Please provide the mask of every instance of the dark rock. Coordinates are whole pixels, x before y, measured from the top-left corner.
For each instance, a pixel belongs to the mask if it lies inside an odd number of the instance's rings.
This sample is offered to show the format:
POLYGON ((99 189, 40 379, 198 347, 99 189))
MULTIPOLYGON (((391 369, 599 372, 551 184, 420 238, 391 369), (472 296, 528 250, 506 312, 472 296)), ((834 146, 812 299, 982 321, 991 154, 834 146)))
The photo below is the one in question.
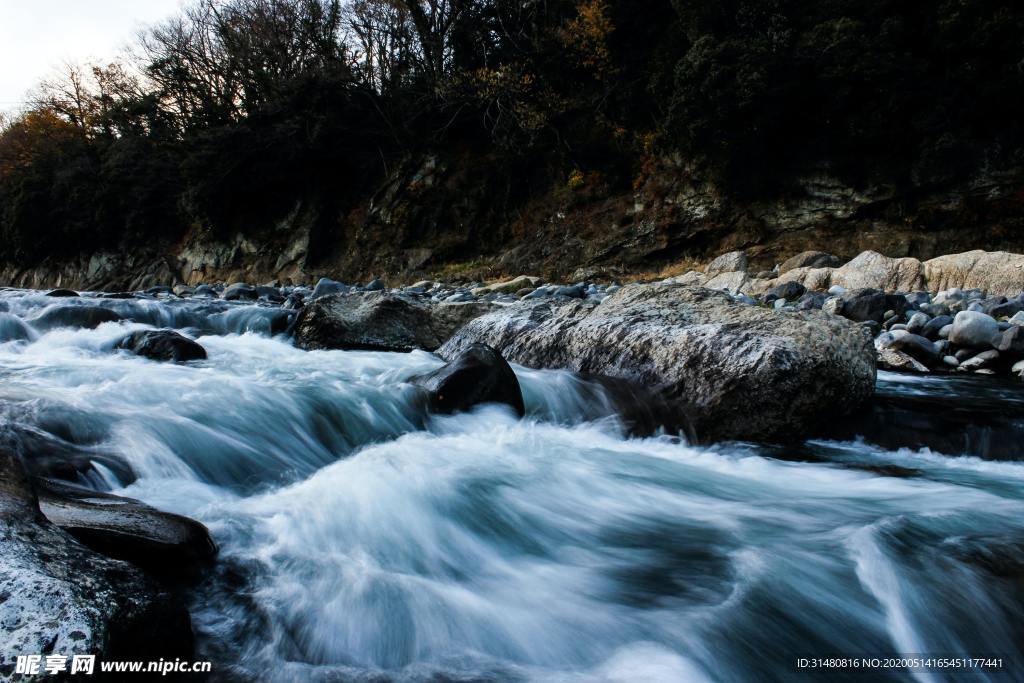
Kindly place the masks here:
POLYGON ((808 292, 803 295, 800 298, 797 306, 798 310, 804 310, 821 309, 826 301, 827 297, 825 294, 817 292, 808 292))
POLYGON ((37 479, 35 483, 41 511, 47 519, 74 537, 84 545, 106 556, 127 561, 156 575, 178 578, 195 577, 215 559, 217 548, 205 526, 195 520, 161 511, 136 500, 95 491, 75 485, 50 479, 37 479))
POLYGON ((915 334, 908 333, 896 337, 887 345, 891 348, 906 353, 916 360, 928 367, 933 367, 941 361, 941 356, 933 343, 926 338, 915 334))
POLYGON ((375 278, 365 286, 365 290, 371 292, 378 291, 382 291, 386 288, 384 284, 379 278, 375 278))
POLYGON ((776 299, 784 299, 788 301, 796 300, 806 292, 806 288, 800 283, 791 281, 782 283, 773 287, 766 292, 765 298, 772 297, 776 299))
POLYGON ((948 315, 940 315, 928 321, 920 331, 921 335, 933 340, 939 338, 939 332, 947 325, 951 325, 953 321, 952 317, 948 315))
POLYGON ((301 293, 291 293, 283 305, 283 309, 298 311, 304 306, 305 299, 301 293))
POLYGON ((951 311, 950 311, 949 307, 944 304, 931 303, 933 304, 927 304, 921 307, 922 312, 926 313, 934 319, 945 316, 950 316, 951 311))
POLYGON ((4 312, 0 314, 0 342, 17 341, 33 341, 36 337, 35 331, 25 322, 21 318, 9 313, 4 312))
POLYGON ((63 479, 69 481, 77 481, 96 476, 96 465, 101 465, 112 473, 122 485, 128 485, 137 478, 131 467, 122 457, 104 450, 97 444, 84 444, 72 442, 70 434, 57 435, 47 430, 45 426, 13 421, 8 425, 5 442, 9 444, 11 451, 19 454, 26 469, 33 476, 63 479))
POLYGON ((97 655, 99 660, 192 658, 194 650, 190 619, 181 599, 172 595, 138 569, 125 562, 105 557, 85 547, 42 515, 32 486, 17 456, 0 452, 0 597, 0 613, 5 651, 0 654, 0 677, 11 678, 16 654, 97 655))
POLYGON ((563 286, 557 287, 554 291, 555 296, 562 296, 572 298, 577 298, 581 299, 586 297, 586 292, 585 285, 579 284, 569 286, 563 286))
POLYGON ((522 301, 471 321, 440 349, 439 355, 450 360, 474 343, 487 343, 510 361, 537 368, 564 368, 585 374, 621 378, 660 394, 693 420, 697 436, 704 441, 727 439, 797 438, 815 421, 850 408, 872 394, 875 375, 875 354, 870 338, 854 324, 819 311, 788 313, 734 302, 728 295, 706 289, 663 283, 628 285, 598 304, 590 301, 522 301))
POLYGON ((989 310, 989 314, 996 318, 1000 318, 1004 317, 1009 318, 1024 310, 1024 302, 1019 297, 993 306, 989 310))
POLYGON ((275 303, 280 303, 286 301, 284 296, 276 287, 261 285, 254 288, 259 299, 260 298, 275 303))
POLYGON ((1017 325, 1012 325, 1006 329, 998 339, 996 349, 1002 354, 1017 358, 1024 357, 1024 327, 1017 325))
POLYGON ((915 334, 920 334, 930 319, 928 315, 922 312, 915 312, 909 318, 907 324, 907 330, 915 334))
POLYGON ((223 293, 222 298, 229 301, 240 300, 255 300, 259 298, 256 288, 243 283, 236 283, 228 287, 223 293))
POLYGON ((117 343, 117 348, 129 350, 137 355, 155 360, 181 362, 207 359, 206 350, 198 343, 172 330, 143 330, 132 333, 117 343))
POLYGON ((219 296, 217 291, 209 285, 201 284, 194 289, 192 296, 195 297, 205 297, 216 298, 219 296))
POLYGON ((795 255, 785 260, 779 267, 779 275, 794 269, 804 267, 816 268, 833 267, 837 267, 841 264, 838 258, 828 253, 817 251, 806 251, 795 255))
POLYGON ((50 291, 46 293, 46 296, 51 297, 80 297, 79 293, 73 290, 67 289, 59 288, 50 291))
POLYGON ((442 368, 413 381, 426 390, 429 396, 429 408, 431 412, 447 414, 469 410, 476 405, 484 403, 501 403, 511 406, 521 417, 525 412, 522 394, 515 373, 498 352, 485 344, 472 344, 442 368))
POLYGON ((311 301, 330 294, 345 293, 351 292, 351 287, 343 283, 327 278, 321 278, 315 286, 310 297, 311 301))
POLYGON ((298 346, 307 350, 326 349, 376 350, 383 351, 410 351, 417 348, 432 351, 437 349, 458 329, 470 320, 492 310, 496 305, 481 301, 463 303, 435 302, 408 295, 384 292, 327 295, 308 303, 299 314, 295 326, 295 339, 298 346))
POLYGON ((876 290, 863 289, 850 291, 843 296, 842 316, 858 322, 873 321, 880 323, 884 320, 886 311, 892 311, 897 315, 903 315, 910 306, 904 295, 883 293, 876 290))
POLYGON ((157 286, 152 286, 144 290, 145 294, 155 295, 162 294, 173 294, 173 290, 172 287, 165 285, 155 285, 157 286))
POLYGON ((46 331, 62 327, 69 327, 93 329, 104 323, 121 321, 123 317, 113 311, 99 306, 80 305, 67 305, 45 309, 43 313, 28 321, 37 331, 46 331))

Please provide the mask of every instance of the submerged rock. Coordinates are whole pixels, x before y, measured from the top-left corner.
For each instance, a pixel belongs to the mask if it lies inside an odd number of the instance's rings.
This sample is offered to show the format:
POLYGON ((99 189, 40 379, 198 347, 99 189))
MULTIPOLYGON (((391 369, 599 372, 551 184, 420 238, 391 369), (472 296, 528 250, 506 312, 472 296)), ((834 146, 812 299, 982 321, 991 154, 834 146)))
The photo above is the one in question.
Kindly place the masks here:
POLYGON ((73 290, 69 289, 62 288, 58 288, 50 291, 46 293, 46 296, 51 297, 80 297, 79 293, 73 290))
POLYGON ((428 391, 430 412, 449 414, 468 410, 477 405, 487 403, 502 403, 510 406, 521 416, 526 413, 518 379, 513 370, 497 351, 485 344, 472 344, 442 368, 422 377, 415 379, 413 383, 428 391))
POLYGON ((122 321, 122 316, 109 309, 98 306, 82 305, 63 305, 46 309, 38 316, 28 321, 37 331, 47 331, 62 327, 86 328, 93 329, 104 323, 122 321))
POLYGON ((306 305, 299 314, 295 326, 295 339, 298 346, 307 350, 328 349, 395 351, 407 352, 415 349, 436 350, 458 329, 467 322, 494 309, 495 305, 487 302, 475 301, 461 303, 433 302, 409 295, 383 292, 326 295, 306 305))
POLYGON ((0 451, 0 596, 0 676, 12 677, 17 654, 94 654, 99 659, 138 659, 145 660, 189 658, 193 655, 193 639, 189 615, 182 602, 129 563, 102 556, 81 544, 42 515, 34 491, 17 456, 0 451))
POLYGON ((117 348, 126 349, 138 355, 155 360, 181 362, 207 359, 207 354, 204 348, 196 342, 172 330, 145 330, 132 333, 117 343, 117 348))
POLYGON ((108 557, 127 561, 157 575, 178 578, 195 576, 216 556, 217 548, 205 526, 195 520, 158 510, 137 500, 94 491, 76 485, 49 479, 37 479, 35 483, 41 512, 50 521, 90 548, 108 557))
POLYGON ((679 410, 692 416, 697 437, 706 441, 725 439, 793 438, 805 433, 810 425, 828 415, 850 409, 872 394, 875 376, 875 353, 869 337, 851 322, 816 311, 781 312, 734 302, 729 296, 706 289, 661 283, 626 286, 597 305, 589 301, 524 301, 471 321, 438 351, 443 358, 452 359, 476 342, 488 344, 510 361, 537 368, 564 368, 587 374, 624 378, 667 397, 679 410))

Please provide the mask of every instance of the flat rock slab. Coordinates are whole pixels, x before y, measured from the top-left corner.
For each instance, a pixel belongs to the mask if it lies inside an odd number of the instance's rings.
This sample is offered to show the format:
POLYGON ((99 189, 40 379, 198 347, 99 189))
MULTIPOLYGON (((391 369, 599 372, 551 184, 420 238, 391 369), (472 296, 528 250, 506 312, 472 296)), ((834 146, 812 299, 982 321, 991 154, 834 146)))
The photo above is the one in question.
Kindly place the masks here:
POLYGON ((818 420, 849 410, 872 395, 876 371, 876 356, 870 336, 853 322, 817 311, 786 312, 737 303, 725 294, 703 288, 657 283, 626 286, 599 304, 586 301, 560 303, 548 300, 521 302, 471 321, 437 352, 445 359, 453 359, 474 343, 489 344, 509 361, 536 368, 562 368, 588 374, 622 378, 658 392, 689 417, 699 440, 800 438, 818 420))
POLYGON ((102 556, 82 545, 41 515, 33 489, 17 457, 0 451, 0 631, 0 678, 7 679, 13 674, 18 654, 95 654, 100 659, 127 659, 190 658, 194 650, 189 614, 178 599, 130 564, 102 556))
POLYGON ((384 292, 342 293, 323 296, 309 303, 301 312, 295 326, 295 339, 298 346, 307 350, 330 349, 366 350, 407 352, 416 349, 431 351, 438 349, 452 334, 468 321, 495 309, 496 305, 488 302, 438 303, 407 295, 384 292))

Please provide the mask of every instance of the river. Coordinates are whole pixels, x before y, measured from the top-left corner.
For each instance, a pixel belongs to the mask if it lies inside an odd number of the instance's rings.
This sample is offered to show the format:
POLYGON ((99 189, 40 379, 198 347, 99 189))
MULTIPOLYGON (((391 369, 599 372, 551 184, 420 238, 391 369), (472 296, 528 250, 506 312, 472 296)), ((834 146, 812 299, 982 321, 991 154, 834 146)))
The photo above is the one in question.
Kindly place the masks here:
MULTIPOLYGON (((859 439, 815 441, 790 449, 738 443, 696 447, 676 437, 627 438, 599 389, 563 372, 515 368, 525 394, 526 418, 494 405, 449 417, 425 417, 409 379, 442 365, 434 355, 299 350, 283 335, 271 336, 277 309, 218 301, 153 299, 52 299, 30 291, 0 291, 0 421, 9 436, 30 433, 55 447, 84 448, 128 463, 138 479, 123 482, 114 467, 98 466, 88 483, 206 523, 221 549, 216 567, 187 593, 201 658, 213 660, 216 680, 305 681, 683 681, 866 680, 864 672, 798 670, 797 659, 838 655, 994 655, 1015 662, 1024 641, 1024 463, 898 446, 900 424, 891 424, 885 448, 859 439), (198 338, 210 359, 182 365, 154 362, 113 349, 126 330, 171 326, 198 338), (136 322, 109 322, 89 330, 32 323, 62 318, 52 310, 88 304, 105 306, 136 322)), ((886 393, 928 393, 969 404, 986 390, 979 385, 879 373, 886 393)), ((869 680, 1021 680, 1012 674, 914 671, 874 671, 869 680)))

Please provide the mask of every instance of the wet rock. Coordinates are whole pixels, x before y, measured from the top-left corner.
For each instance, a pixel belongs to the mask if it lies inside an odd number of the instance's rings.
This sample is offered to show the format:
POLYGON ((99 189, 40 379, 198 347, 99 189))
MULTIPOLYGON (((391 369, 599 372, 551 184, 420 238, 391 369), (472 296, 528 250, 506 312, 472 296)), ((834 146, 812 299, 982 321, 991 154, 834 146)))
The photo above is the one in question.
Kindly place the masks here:
POLYGON ((923 327, 920 332, 921 335, 933 340, 938 338, 942 329, 946 326, 952 324, 953 318, 948 315, 940 315, 928 321, 923 327))
POLYGON ((236 283, 227 287, 223 293, 222 298, 229 301, 246 300, 255 300, 260 297, 255 287, 242 283, 236 283))
POLYGON ((996 348, 1001 354, 1005 354, 1010 357, 1020 357, 1024 356, 1024 327, 1017 325, 1011 325, 1007 330, 1003 331, 998 340, 996 348))
POLYGON ((472 344, 443 367, 432 373, 416 379, 414 383, 426 390, 429 398, 429 408, 431 412, 445 414, 466 411, 477 405, 485 403, 502 403, 510 406, 521 416, 526 412, 520 386, 513 370, 497 351, 485 344, 472 344))
POLYGON ((128 350, 138 355, 155 360, 181 362, 207 359, 206 350, 198 343, 172 330, 143 330, 132 333, 117 343, 117 348, 128 350))
POLYGON ((439 355, 451 359, 476 342, 490 345, 510 361, 537 368, 564 368, 585 374, 623 378, 660 394, 692 418, 697 436, 706 441, 735 438, 797 438, 814 421, 849 408, 868 397, 873 389, 876 359, 870 338, 851 322, 816 311, 790 313, 737 303, 728 295, 701 288, 658 283, 626 286, 599 304, 591 302, 522 301, 471 321, 440 349, 439 355))
POLYGON ((907 323, 907 330, 915 334, 921 333, 929 321, 929 317, 924 312, 917 312, 910 316, 907 323))
POLYGON ((123 317, 109 309, 98 306, 82 305, 67 305, 47 309, 36 317, 29 320, 30 324, 38 331, 47 331, 63 327, 82 328, 93 329, 104 323, 121 321, 123 317))
POLYGON ((16 654, 48 653, 96 655, 98 659, 188 659, 194 655, 190 618, 180 599, 173 596, 138 569, 125 562, 105 557, 82 545, 42 515, 32 486, 17 457, 0 451, 0 596, 0 676, 12 677, 16 654))
POLYGON ((208 285, 203 284, 196 287, 192 295, 194 297, 204 297, 217 298, 219 295, 215 288, 208 285))
POLYGON ((475 300, 466 303, 432 302, 408 295, 384 292, 327 295, 308 303, 299 314, 295 328, 296 345, 307 350, 326 349, 378 350, 385 351, 436 350, 460 327, 470 320, 494 309, 495 304, 475 300))
POLYGON ((59 288, 50 291, 46 293, 46 296, 51 297, 80 297, 79 293, 73 290, 67 289, 59 288))
POLYGON ((178 284, 173 287, 173 293, 177 296, 183 298, 187 298, 193 296, 195 292, 195 288, 190 286, 178 284))
POLYGON ((330 294, 345 293, 351 291, 351 287, 343 283, 327 278, 321 278, 317 283, 310 298, 314 300, 330 294))
POLYGON ((705 270, 706 275, 712 276, 721 273, 746 272, 748 265, 748 260, 744 251, 734 251, 720 255, 709 263, 705 270))
POLYGON ((806 251, 795 255, 785 260, 779 267, 779 273, 780 275, 797 268, 812 268, 835 267, 840 265, 839 259, 831 254, 819 251, 806 251))
POLYGON ((806 288, 801 284, 797 282, 785 282, 769 289, 764 296, 767 301, 770 298, 783 299, 791 301, 799 298, 806 292, 806 288))
POLYGON ((108 557, 127 561, 156 575, 171 578, 195 577, 212 562, 217 552, 217 547, 205 526, 195 520, 158 510, 137 500, 94 491, 77 485, 50 479, 36 479, 35 483, 40 509, 45 517, 86 546, 108 557))
POLYGON ((890 311, 901 316, 910 306, 903 295, 893 294, 888 294, 872 289, 851 290, 844 295, 841 316, 858 322, 873 321, 880 323, 888 316, 884 315, 890 311))
POLYGON ((970 311, 961 311, 955 316, 949 336, 949 341, 959 346, 977 349, 984 349, 991 348, 999 331, 998 324, 992 317, 980 312, 970 311))
POLYGON ((365 290, 370 292, 377 291, 383 291, 385 287, 384 283, 378 278, 374 278, 365 286, 365 290))
POLYGON ((37 336, 34 330, 25 322, 20 318, 12 314, 4 312, 0 312, 0 343, 11 341, 31 341, 35 340, 37 336))
POLYGON ((562 296, 572 298, 584 298, 586 295, 586 290, 585 286, 581 284, 577 284, 577 285, 557 287, 554 291, 555 296, 562 296))
POLYGON ((275 287, 263 285, 254 287, 258 298, 274 303, 280 303, 285 301, 284 295, 275 287))

